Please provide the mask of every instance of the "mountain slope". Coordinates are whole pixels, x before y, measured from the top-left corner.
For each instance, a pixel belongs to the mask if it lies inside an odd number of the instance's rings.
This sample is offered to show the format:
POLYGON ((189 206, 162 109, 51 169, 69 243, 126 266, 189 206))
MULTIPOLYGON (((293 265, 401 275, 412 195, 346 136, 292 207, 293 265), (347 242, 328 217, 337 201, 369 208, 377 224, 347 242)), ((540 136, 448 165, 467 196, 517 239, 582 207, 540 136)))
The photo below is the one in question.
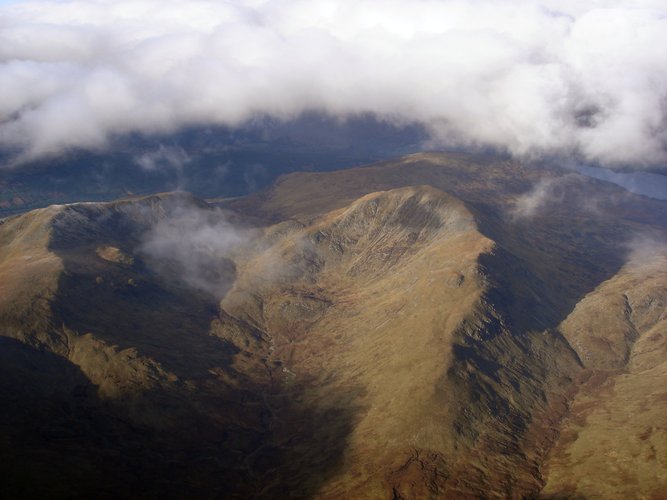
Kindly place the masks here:
MULTIPOLYGON (((204 207, 202 203, 183 196, 160 196, 107 204, 80 204, 51 208, 4 221, 0 231, 21 253, 7 252, 2 264, 6 276, 25 286, 2 296, 0 311, 3 336, 14 339, 67 370, 83 380, 51 389, 47 380, 32 375, 34 362, 23 348, 25 363, 16 361, 12 377, 34 382, 34 386, 5 385, 4 398, 21 400, 25 393, 47 391, 45 398, 59 400, 72 409, 51 418, 41 418, 33 405, 18 404, 11 407, 3 428, 10 444, 2 450, 9 478, 33 477, 26 472, 34 469, 40 481, 9 481, 7 495, 24 494, 40 496, 42 489, 67 492, 73 482, 75 496, 104 495, 152 495, 172 491, 174 495, 208 491, 209 485, 198 486, 198 476, 211 477, 222 469, 228 476, 245 478, 238 483, 249 482, 245 471, 234 472, 236 444, 224 445, 225 433, 241 421, 241 431, 256 436, 264 431, 257 411, 244 415, 242 400, 250 399, 247 404, 261 405, 260 395, 254 394, 253 381, 233 368, 234 358, 240 351, 231 340, 214 335, 216 325, 227 324, 226 332, 235 333, 254 346, 253 353, 260 358, 262 351, 260 334, 222 314, 209 296, 173 284, 147 268, 139 249, 141 234, 182 205, 204 207), (32 256, 27 265, 16 265, 20 256, 32 256), (35 271, 33 261, 50 263, 35 271), (40 438, 25 440, 26 431, 40 438), (17 232, 21 227, 30 228, 29 233, 17 232), (30 278, 39 271, 39 280, 30 278)), ((257 370, 248 369, 260 380, 266 373, 260 360, 247 363, 257 370)), ((251 444, 240 443, 244 455, 251 444)))
MULTIPOLYGON (((504 490, 496 490, 499 495, 539 490, 541 457, 558 431, 560 417, 565 414, 568 400, 578 389, 578 381, 591 376, 588 364, 580 365, 578 348, 572 349, 560 334, 576 345, 576 341, 560 324, 580 302, 601 283, 618 274, 629 257, 628 246, 635 237, 648 234, 660 241, 667 224, 667 204, 627 194, 617 187, 561 171, 528 169, 512 163, 475 159, 463 156, 420 154, 355 170, 328 174, 304 174, 285 176, 270 190, 230 204, 236 208, 260 218, 292 217, 301 218, 346 204, 348 199, 374 189, 386 189, 414 182, 427 183, 465 199, 483 234, 494 240, 494 252, 481 254, 478 262, 488 283, 484 295, 491 307, 481 314, 487 320, 473 323, 474 340, 462 335, 464 349, 455 349, 453 366, 466 366, 466 356, 478 361, 466 370, 477 377, 486 375, 493 383, 483 389, 478 381, 467 383, 463 392, 475 394, 487 392, 492 395, 482 404, 462 404, 458 426, 474 435, 481 421, 483 430, 496 427, 497 449, 507 451, 508 444, 525 433, 528 447, 536 448, 521 461, 534 467, 531 473, 536 485, 516 485, 521 467, 510 459, 504 490), (528 408, 528 417, 513 427, 495 418, 503 412, 519 414, 528 408), (527 201, 537 205, 529 214, 520 211, 527 201), (524 397, 533 383, 539 397, 524 397), (538 187, 549 186, 541 200, 538 187), (494 337, 494 330, 507 333, 494 337), (484 412, 494 417, 485 419, 484 412), (519 428, 529 422, 528 428, 519 428)), ((583 331, 583 335, 607 337, 612 326, 623 329, 625 306, 610 304, 583 331)), ((485 469, 469 482, 471 458, 466 455, 459 479, 467 483, 465 491, 488 495, 504 481, 485 469)), ((492 471, 501 469, 506 457, 493 459, 486 449, 483 454, 492 471)), ((466 378, 464 370, 449 369, 450 379, 459 383, 466 378)), ((647 420, 658 423, 665 417, 660 405, 647 420)), ((660 269, 661 261, 649 255, 649 264, 660 269)), ((660 488, 665 482, 657 479, 648 486, 660 488)), ((510 457, 527 453, 522 450, 512 449, 510 457)), ((645 295, 655 301, 655 287, 645 295)), ((660 273, 651 282, 665 283, 660 273)), ((611 470, 603 467, 598 482, 611 470)), ((653 471, 658 464, 648 462, 646 468, 653 471)), ((423 464, 413 456, 409 464, 423 464)), ((451 440, 461 446, 461 436, 451 440)), ((484 440, 475 436, 476 447, 484 440)), ((664 311, 657 301, 656 311, 664 311)))
POLYGON ((180 193, 112 202, 50 207, 0 221, 0 333, 6 353, 1 398, 17 402, 2 419, 2 455, 9 466, 3 493, 64 496, 135 496, 383 498, 516 497, 544 494, 602 494, 604 477, 630 453, 642 467, 623 469, 628 484, 641 483, 648 494, 663 485, 661 440, 666 409, 655 386, 665 379, 661 355, 665 309, 664 244, 667 204, 627 194, 611 185, 563 172, 458 155, 424 154, 341 172, 287 175, 268 191, 212 205, 180 193), (629 444, 610 461, 591 452, 600 435, 621 435, 629 444), (629 254, 628 245, 637 234, 651 234, 652 251, 629 254), (654 404, 631 424, 628 416, 648 401, 654 404))
MULTIPOLYGON (((243 265, 238 282, 222 302, 224 308, 238 315, 247 314, 248 320, 271 335, 275 356, 282 359, 284 381, 292 383, 304 380, 318 389, 313 394, 320 399, 343 394, 350 406, 359 406, 341 474, 322 494, 327 495, 349 495, 359 490, 382 495, 393 469, 399 469, 415 449, 423 449, 433 436, 438 440, 429 446, 435 461, 443 461, 442 454, 450 451, 448 438, 439 435, 450 417, 434 395, 439 380, 446 373, 452 354, 452 337, 461 320, 475 311, 485 284, 475 264, 480 253, 490 251, 493 244, 476 230, 473 218, 461 202, 431 188, 419 187, 368 194, 345 208, 327 214, 282 236, 268 251, 274 265, 286 273, 264 280, 266 251, 243 265), (257 301, 257 313, 248 313, 247 303, 257 301)), ((435 474, 436 490, 441 487, 435 474)))
POLYGON ((548 477, 545 494, 596 496, 611 498, 643 497, 658 498, 663 494, 667 478, 667 390, 664 385, 667 377, 667 254, 664 249, 650 248, 636 253, 616 276, 602 284, 577 305, 560 328, 587 368, 581 389, 571 404, 571 412, 564 424, 560 437, 547 463, 548 477))
POLYGON ((540 485, 535 470, 550 440, 538 435, 538 430, 560 415, 567 372, 577 372, 576 357, 560 337, 549 332, 518 337, 507 327, 505 314, 490 299, 499 292, 490 272, 479 260, 494 261, 495 244, 479 233, 472 213, 460 202, 430 187, 411 187, 366 195, 346 207, 306 222, 297 223, 269 249, 240 267, 239 281, 222 302, 224 308, 271 334, 276 354, 288 360, 283 368, 288 379, 304 377, 319 389, 318 395, 349 392, 348 387, 365 387, 363 395, 351 394, 354 402, 363 406, 349 443, 343 473, 321 492, 325 496, 349 496, 360 490, 380 495, 389 490, 398 496, 469 494, 503 495, 508 491, 536 491, 540 485), (284 275, 265 279, 267 254, 273 266, 286 270, 284 275), (309 311, 307 322, 299 323, 305 309, 309 311), (247 304, 257 303, 249 317, 247 304))

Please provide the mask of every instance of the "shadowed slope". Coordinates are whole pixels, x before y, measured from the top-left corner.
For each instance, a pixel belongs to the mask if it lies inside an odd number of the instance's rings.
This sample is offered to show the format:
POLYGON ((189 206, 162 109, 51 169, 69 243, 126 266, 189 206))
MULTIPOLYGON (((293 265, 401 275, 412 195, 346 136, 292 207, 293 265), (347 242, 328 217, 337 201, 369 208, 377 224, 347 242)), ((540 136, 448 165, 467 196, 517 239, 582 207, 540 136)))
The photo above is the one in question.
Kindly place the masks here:
POLYGON ((326 402, 302 400, 308 387, 290 387, 291 398, 280 395, 280 385, 273 382, 263 333, 221 311, 211 296, 153 271, 144 262, 140 245, 147 230, 185 205, 208 211, 206 205, 185 195, 165 195, 107 204, 82 204, 45 209, 6 221, 0 228, 0 237, 8 242, 0 266, 7 278, 0 306, 1 335, 17 339, 18 351, 28 361, 5 364, 4 402, 19 401, 7 406, 9 423, 24 422, 3 445, 2 456, 20 456, 15 465, 24 471, 2 486, 6 495, 38 496, 49 489, 57 496, 93 496, 180 497, 193 495, 204 498, 265 496, 265 489, 285 495, 310 496, 335 469, 354 420, 354 408, 340 403, 332 393, 326 402), (53 364, 54 382, 72 370, 82 380, 70 388, 40 390, 39 385, 49 383, 44 377, 30 375, 31 364, 44 362, 53 364), (20 429, 36 429, 51 421, 56 425, 81 429, 57 439, 50 431, 33 440, 26 440, 20 429), (87 387, 83 410, 77 410, 77 399, 69 401, 78 386, 87 387), (77 411, 61 411, 50 400, 63 401, 77 411), (39 419, 33 414, 39 406, 45 414, 39 419), (31 471, 40 475, 40 481, 30 481, 31 471), (326 440, 319 433, 320 427, 327 427, 326 440), (267 393, 279 393, 269 404, 267 393), (35 393, 29 402, 21 395, 35 393))

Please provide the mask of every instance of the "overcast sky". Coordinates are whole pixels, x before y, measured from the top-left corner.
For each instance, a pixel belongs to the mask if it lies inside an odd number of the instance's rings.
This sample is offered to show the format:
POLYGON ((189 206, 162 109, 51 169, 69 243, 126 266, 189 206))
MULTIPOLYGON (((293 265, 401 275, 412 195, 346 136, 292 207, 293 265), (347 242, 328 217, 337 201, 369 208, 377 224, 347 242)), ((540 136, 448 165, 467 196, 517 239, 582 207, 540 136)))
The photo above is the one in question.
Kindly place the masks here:
POLYGON ((289 119, 306 110, 321 110, 343 118, 368 111, 395 123, 419 122, 427 126, 436 146, 493 146, 523 157, 557 154, 578 156, 579 160, 639 168, 667 166, 667 1, 562 0, 558 1, 408 0, 257 0, 235 1, 126 0, 65 1, 0 3, 0 147, 17 149, 30 158, 56 153, 71 147, 103 147, 109 136, 131 132, 170 132, 189 125, 222 124, 236 126, 261 113, 289 119))

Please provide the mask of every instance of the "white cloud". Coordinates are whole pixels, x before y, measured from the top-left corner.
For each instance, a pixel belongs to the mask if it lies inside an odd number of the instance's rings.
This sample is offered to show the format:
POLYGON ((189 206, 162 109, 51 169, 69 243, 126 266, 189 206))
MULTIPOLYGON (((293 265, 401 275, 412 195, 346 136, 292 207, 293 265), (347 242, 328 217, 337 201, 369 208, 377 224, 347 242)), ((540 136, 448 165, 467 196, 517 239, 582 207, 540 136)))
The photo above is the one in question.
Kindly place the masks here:
POLYGON ((185 150, 180 147, 159 145, 157 149, 143 153, 134 159, 136 164, 146 171, 153 171, 159 169, 171 169, 180 172, 190 162, 190 158, 185 150))
POLYGON ((664 238, 664 235, 653 234, 646 232, 635 234, 633 238, 628 241, 626 245, 629 254, 627 260, 630 265, 635 266, 643 266, 649 264, 659 264, 663 265, 667 260, 667 242, 664 238))
POLYGON ((259 114, 289 119, 306 110, 319 110, 343 117, 370 111, 389 121, 424 123, 438 145, 496 146, 517 155, 572 154, 607 165, 664 166, 667 162, 667 66, 663 52, 667 44, 667 6, 662 1, 602 0, 561 1, 419 0, 249 0, 236 2, 168 0, 29 1, 0 8, 0 145, 21 149, 28 156, 40 156, 75 146, 102 148, 110 135, 132 132, 168 132, 192 124, 238 125, 259 114))
MULTIPOLYGON (((556 206, 563 203, 568 193, 572 193, 573 189, 581 184, 583 178, 576 174, 566 174, 557 177, 547 178, 543 178, 539 180, 527 191, 516 198, 510 211, 510 216, 514 221, 529 218, 547 213, 556 206)), ((589 197, 584 200, 576 199, 582 209, 592 210, 596 210, 595 200, 589 197)), ((572 203, 573 199, 568 201, 572 203)))
POLYGON ((231 259, 234 253, 251 240, 255 234, 253 230, 236 227, 228 221, 222 211, 184 204, 172 212, 169 217, 162 219, 145 234, 141 249, 141 253, 150 268, 167 279, 176 281, 196 289, 207 292, 219 300, 235 280, 235 267, 231 259))

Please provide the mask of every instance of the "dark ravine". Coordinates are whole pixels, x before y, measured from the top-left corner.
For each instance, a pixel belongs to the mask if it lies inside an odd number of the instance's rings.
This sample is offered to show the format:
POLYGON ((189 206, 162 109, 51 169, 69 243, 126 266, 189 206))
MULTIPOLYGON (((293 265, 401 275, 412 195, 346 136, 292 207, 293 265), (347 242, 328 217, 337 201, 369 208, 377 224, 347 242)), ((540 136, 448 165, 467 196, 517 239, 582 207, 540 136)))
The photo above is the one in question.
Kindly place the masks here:
POLYGON ((445 498, 612 495, 603 483, 606 470, 587 453, 606 453, 599 429, 622 432, 623 409, 609 384, 656 401, 635 437, 627 437, 626 450, 651 442, 656 456, 641 459, 638 491, 650 494, 667 483, 659 469, 667 453, 659 444, 667 410, 650 386, 667 379, 667 366, 659 353, 667 350, 667 279, 664 268, 667 203, 628 194, 613 185, 569 174, 563 196, 544 200, 531 215, 517 215, 516 207, 538 182, 567 175, 557 169, 541 170, 509 162, 455 155, 419 154, 367 167, 336 172, 289 174, 265 192, 210 205, 186 194, 166 194, 113 202, 50 207, 3 220, 0 226, 0 319, 3 363, 2 398, 6 401, 0 455, 11 466, 3 471, 2 496, 53 497, 351 498, 445 498), (146 235, 184 210, 206 214, 205 220, 225 219, 240 236, 235 246, 209 250, 224 259, 218 296, 178 276, 179 265, 155 267, 146 253, 146 235), (628 252, 633 236, 651 234, 651 252, 628 252), (597 397, 592 388, 603 367, 605 392, 597 397), (635 332, 627 345, 621 343, 628 322, 635 332), (604 423, 605 407, 617 420, 604 423))

